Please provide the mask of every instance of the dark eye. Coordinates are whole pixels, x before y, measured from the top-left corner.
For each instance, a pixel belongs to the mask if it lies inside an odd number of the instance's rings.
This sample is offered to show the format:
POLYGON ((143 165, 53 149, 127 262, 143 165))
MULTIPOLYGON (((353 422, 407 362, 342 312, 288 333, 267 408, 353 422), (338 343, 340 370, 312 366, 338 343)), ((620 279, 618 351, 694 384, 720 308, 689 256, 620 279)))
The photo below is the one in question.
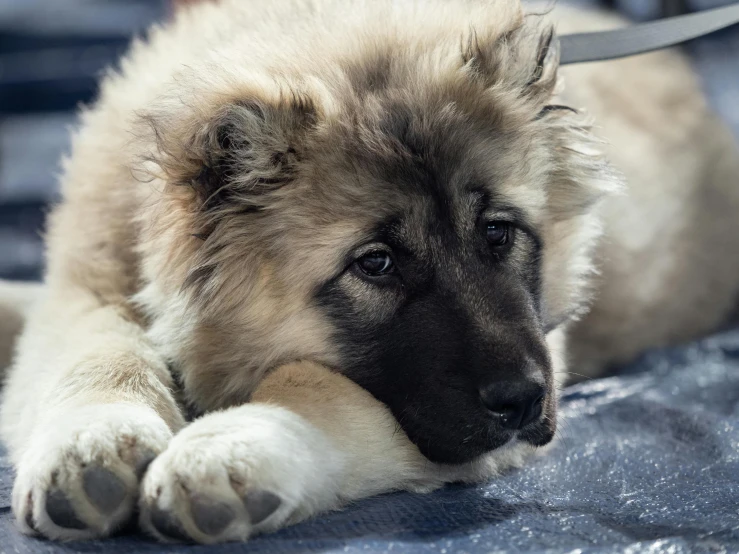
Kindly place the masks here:
POLYGON ((495 221, 487 223, 486 233, 487 241, 491 246, 498 247, 508 244, 510 237, 510 229, 511 225, 509 223, 500 221, 495 221))
POLYGON ((381 251, 374 251, 366 254, 357 260, 356 263, 359 268, 364 273, 369 276, 380 276, 389 274, 394 271, 394 264, 392 259, 388 253, 381 251))

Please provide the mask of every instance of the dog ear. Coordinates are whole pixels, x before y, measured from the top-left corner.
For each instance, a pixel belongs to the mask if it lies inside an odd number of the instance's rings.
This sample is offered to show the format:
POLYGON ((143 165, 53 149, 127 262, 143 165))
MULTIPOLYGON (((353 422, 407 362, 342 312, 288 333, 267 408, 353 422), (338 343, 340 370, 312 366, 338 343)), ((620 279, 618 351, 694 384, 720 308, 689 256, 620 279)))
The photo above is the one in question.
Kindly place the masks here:
POLYGON ((462 53, 463 68, 475 78, 482 80, 487 87, 501 88, 524 99, 533 101, 538 108, 542 109, 555 93, 559 63, 559 44, 552 26, 541 22, 535 16, 529 15, 524 20, 521 25, 506 34, 489 38, 483 38, 473 29, 463 42, 462 53))
POLYGON ((560 45, 552 27, 547 27, 539 36, 538 44, 536 52, 535 63, 530 73, 530 77, 526 84, 527 93, 534 96, 544 96, 548 99, 554 92, 556 86, 560 55, 560 45))
POLYGON ((190 183, 202 202, 201 209, 210 210, 228 204, 238 204, 245 208, 251 205, 258 206, 260 196, 284 185, 293 179, 300 161, 304 132, 315 124, 315 111, 311 103, 303 99, 292 98, 273 105, 256 101, 245 101, 223 107, 209 124, 205 125, 194 139, 195 148, 201 153, 202 165, 197 175, 193 175, 190 183))
POLYGON ((293 180, 299 167, 306 133, 316 124, 316 109, 310 100, 297 94, 290 94, 273 101, 251 99, 227 102, 214 109, 199 105, 196 110, 189 110, 190 116, 187 121, 151 116, 148 122, 155 135, 156 153, 151 159, 159 169, 157 176, 163 178, 168 185, 185 186, 192 189, 197 210, 214 215, 218 212, 243 212, 259 209, 265 200, 264 196, 293 180))

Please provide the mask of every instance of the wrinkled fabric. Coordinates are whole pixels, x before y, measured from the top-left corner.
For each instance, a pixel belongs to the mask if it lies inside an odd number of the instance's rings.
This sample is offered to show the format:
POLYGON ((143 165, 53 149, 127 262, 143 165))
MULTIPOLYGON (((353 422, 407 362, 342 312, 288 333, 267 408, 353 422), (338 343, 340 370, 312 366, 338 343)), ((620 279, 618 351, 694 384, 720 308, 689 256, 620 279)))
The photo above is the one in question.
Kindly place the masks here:
POLYGON ((106 541, 59 544, 21 536, 14 528, 10 509, 11 471, 3 460, 0 480, 0 553, 70 552, 151 553, 166 552, 266 553, 333 552, 467 552, 471 554, 495 552, 576 552, 591 553, 630 552, 739 552, 739 329, 687 347, 651 353, 621 376, 587 382, 565 389, 561 402, 562 421, 555 447, 522 469, 480 486, 453 485, 428 495, 397 493, 364 500, 343 511, 325 515, 249 542, 211 547, 158 545, 134 532, 106 541))

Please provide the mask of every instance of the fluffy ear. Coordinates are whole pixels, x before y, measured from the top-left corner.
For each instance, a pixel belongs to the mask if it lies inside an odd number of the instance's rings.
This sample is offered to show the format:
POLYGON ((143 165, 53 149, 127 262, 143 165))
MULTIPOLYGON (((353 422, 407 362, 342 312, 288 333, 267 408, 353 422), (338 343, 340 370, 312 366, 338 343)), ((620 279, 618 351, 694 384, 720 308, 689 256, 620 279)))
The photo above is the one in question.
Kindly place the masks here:
POLYGON ((559 44, 552 26, 541 22, 536 16, 528 15, 519 27, 506 34, 489 38, 482 37, 474 29, 463 43, 462 56, 464 68, 476 78, 481 80, 489 87, 500 87, 512 92, 521 98, 534 102, 534 109, 544 107, 555 91, 559 61, 559 44))
POLYGON ((535 62, 532 69, 529 74, 529 79, 526 84, 527 93, 536 96, 544 96, 548 97, 552 95, 556 86, 560 55, 560 44, 554 33, 554 29, 550 26, 545 28, 539 35, 538 46, 537 46, 535 62))
POLYGON ((193 190, 197 209, 214 215, 218 212, 241 212, 259 209, 265 200, 265 195, 290 182, 295 177, 303 149, 305 133, 316 124, 315 106, 305 98, 293 94, 274 102, 250 99, 228 102, 214 109, 200 108, 189 122, 173 122, 163 118, 151 117, 149 122, 155 133, 157 154, 153 161, 163 173, 168 185, 188 186, 193 190))

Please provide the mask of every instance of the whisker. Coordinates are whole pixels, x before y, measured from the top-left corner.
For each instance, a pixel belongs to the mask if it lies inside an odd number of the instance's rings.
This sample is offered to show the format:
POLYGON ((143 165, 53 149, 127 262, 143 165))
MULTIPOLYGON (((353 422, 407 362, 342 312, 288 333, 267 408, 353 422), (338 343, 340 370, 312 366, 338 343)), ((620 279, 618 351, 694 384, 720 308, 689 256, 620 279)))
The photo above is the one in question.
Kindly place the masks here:
POLYGON ((571 371, 566 371, 567 375, 574 375, 580 377, 589 381, 595 380, 597 378, 590 376, 571 371))

